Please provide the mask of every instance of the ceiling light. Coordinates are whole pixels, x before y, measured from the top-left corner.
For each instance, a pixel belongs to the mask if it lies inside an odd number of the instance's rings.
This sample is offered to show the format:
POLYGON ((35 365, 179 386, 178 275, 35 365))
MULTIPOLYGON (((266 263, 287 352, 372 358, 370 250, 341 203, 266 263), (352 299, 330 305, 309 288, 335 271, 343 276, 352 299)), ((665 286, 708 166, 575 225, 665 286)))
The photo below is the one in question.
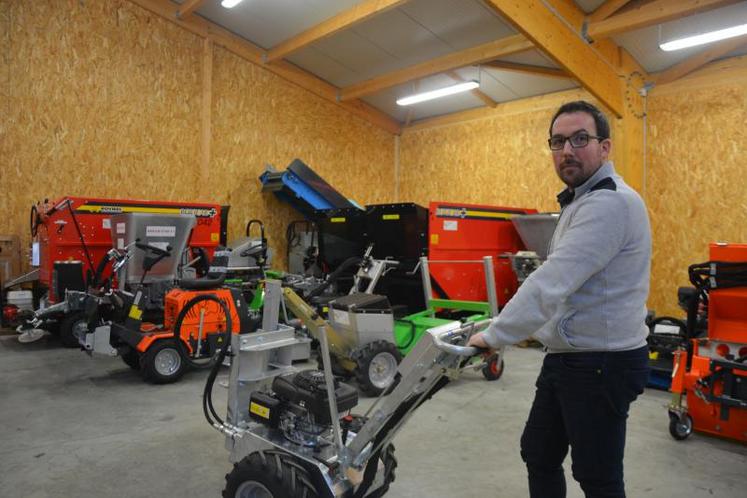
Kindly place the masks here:
POLYGON ((225 8, 229 9, 234 7, 243 1, 244 0, 222 0, 221 5, 225 8))
POLYGON ((741 25, 697 35, 683 38, 660 44, 660 48, 665 51, 672 51, 709 43, 747 34, 747 24, 741 25))
POLYGON ((401 98, 397 100, 396 103, 401 106, 406 106, 446 96, 467 91, 478 88, 481 85, 476 81, 469 81, 438 89, 401 98))

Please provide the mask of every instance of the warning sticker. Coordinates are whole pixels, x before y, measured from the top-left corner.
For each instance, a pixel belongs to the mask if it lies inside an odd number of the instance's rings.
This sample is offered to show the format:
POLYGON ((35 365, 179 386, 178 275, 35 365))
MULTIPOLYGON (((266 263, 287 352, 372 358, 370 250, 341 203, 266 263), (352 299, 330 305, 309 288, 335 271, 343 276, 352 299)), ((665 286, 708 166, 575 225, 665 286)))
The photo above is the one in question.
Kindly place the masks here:
POLYGON ((176 226, 146 226, 146 237, 175 237, 176 233, 176 226))
POLYGON ((458 229, 458 221, 454 220, 444 220, 443 225, 443 230, 446 231, 457 231, 458 229))
POLYGON ((250 402, 250 412, 251 412, 261 417, 269 419, 270 417, 270 412, 269 408, 258 404, 254 402, 250 402))
POLYGON ((119 234, 124 234, 126 231, 126 227, 125 223, 121 222, 116 224, 116 233, 119 234))
POLYGON ((104 218, 102 221, 102 228, 105 229, 110 229, 111 227, 111 219, 109 218, 104 218))

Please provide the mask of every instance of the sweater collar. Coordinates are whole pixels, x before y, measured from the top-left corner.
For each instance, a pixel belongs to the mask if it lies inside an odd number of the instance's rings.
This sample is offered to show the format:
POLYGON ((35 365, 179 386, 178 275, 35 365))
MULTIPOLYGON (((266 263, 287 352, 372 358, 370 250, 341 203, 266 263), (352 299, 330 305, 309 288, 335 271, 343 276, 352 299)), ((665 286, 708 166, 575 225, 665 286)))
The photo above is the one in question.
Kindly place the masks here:
POLYGON ((578 198, 590 191, 600 182, 607 178, 616 175, 612 161, 605 161, 593 175, 582 184, 574 189, 566 188, 556 196, 561 208, 561 209, 570 204, 573 200, 578 198))

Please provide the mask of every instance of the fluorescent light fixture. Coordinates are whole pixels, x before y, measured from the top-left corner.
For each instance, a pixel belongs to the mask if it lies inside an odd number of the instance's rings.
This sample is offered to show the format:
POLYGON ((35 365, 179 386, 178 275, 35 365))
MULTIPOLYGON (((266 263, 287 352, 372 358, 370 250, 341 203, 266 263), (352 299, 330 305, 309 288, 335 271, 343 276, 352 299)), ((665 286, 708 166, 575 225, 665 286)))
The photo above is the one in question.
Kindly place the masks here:
POLYGON ((745 24, 693 36, 683 38, 660 44, 660 48, 665 51, 673 51, 700 45, 731 38, 747 34, 747 24, 745 24))
POLYGON ((234 7, 243 1, 244 0, 222 0, 221 5, 225 8, 229 9, 234 7))
POLYGON ((409 96, 397 100, 396 103, 401 106, 405 106, 414 104, 438 98, 479 88, 480 84, 476 81, 469 81, 438 89, 409 96))

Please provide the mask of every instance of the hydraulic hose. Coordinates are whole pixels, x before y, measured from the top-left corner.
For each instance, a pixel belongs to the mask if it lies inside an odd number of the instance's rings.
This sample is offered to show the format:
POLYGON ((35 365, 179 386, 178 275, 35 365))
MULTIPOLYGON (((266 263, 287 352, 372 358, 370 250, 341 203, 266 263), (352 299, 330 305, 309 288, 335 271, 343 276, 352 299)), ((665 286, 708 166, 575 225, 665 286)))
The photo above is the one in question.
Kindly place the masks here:
POLYGON ((173 330, 173 336, 184 361, 190 366, 197 369, 210 368, 218 357, 215 355, 207 362, 196 362, 190 358, 189 352, 181 339, 180 331, 184 320, 190 310, 197 304, 204 301, 210 301, 218 303, 226 317, 226 330, 230 333, 232 329, 231 319, 229 310, 225 303, 213 294, 203 294, 192 298, 182 309, 178 315, 173 330))
POLYGON ((306 297, 306 299, 310 299, 319 295, 337 280, 342 273, 350 267, 356 265, 360 264, 362 259, 359 257, 350 257, 343 262, 338 268, 328 275, 327 280, 312 290, 306 297))

